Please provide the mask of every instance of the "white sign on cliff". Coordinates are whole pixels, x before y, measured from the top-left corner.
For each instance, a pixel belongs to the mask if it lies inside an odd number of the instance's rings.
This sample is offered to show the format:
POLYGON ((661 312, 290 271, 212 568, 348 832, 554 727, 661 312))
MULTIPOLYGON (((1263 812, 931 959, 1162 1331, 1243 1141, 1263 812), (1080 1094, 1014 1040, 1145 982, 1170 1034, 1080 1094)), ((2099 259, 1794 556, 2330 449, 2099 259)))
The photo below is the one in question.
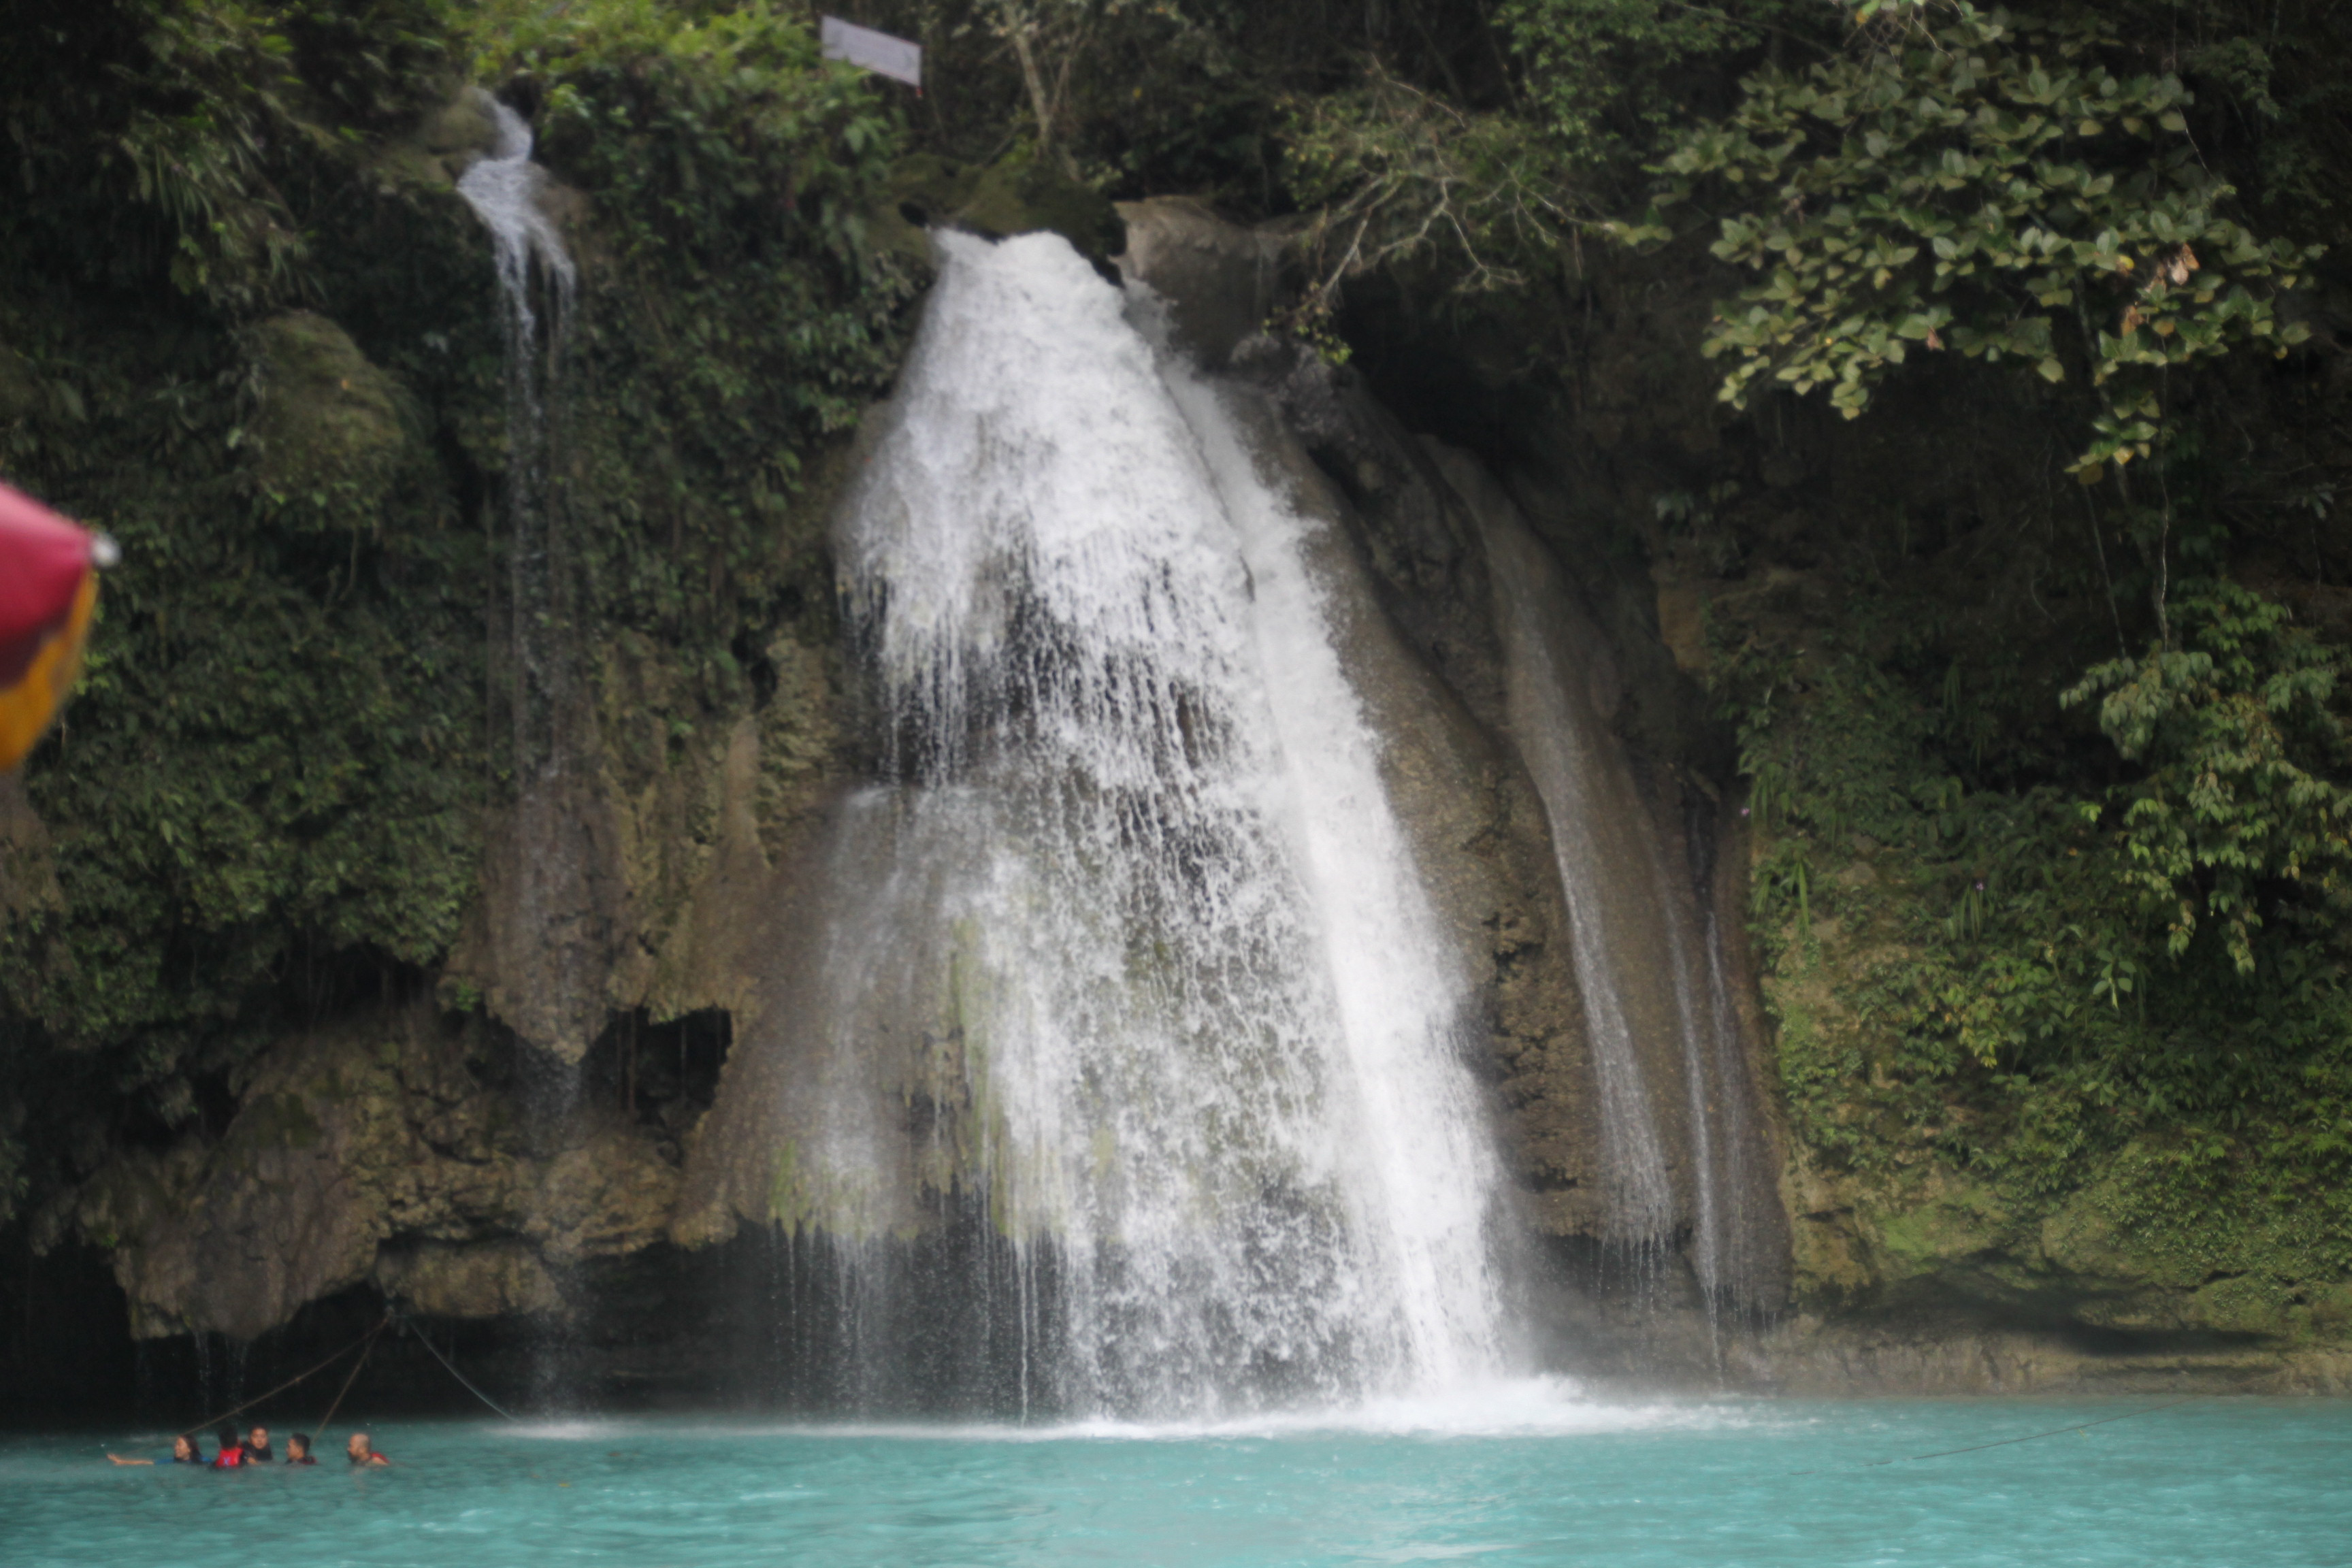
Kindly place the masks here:
POLYGON ((821 20, 821 52, 823 58, 842 60, 913 86, 919 91, 921 85, 921 47, 916 43, 826 16, 821 20))

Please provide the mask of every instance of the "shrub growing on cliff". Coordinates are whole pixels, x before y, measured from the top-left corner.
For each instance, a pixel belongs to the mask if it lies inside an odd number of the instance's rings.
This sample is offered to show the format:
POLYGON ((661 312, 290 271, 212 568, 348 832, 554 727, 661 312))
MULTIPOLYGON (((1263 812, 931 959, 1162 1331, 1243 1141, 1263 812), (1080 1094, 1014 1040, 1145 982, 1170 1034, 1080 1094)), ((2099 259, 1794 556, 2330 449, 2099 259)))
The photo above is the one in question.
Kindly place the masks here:
POLYGON ((1888 595, 1839 627, 1809 626, 1802 658, 1760 626, 1725 647, 1720 687, 1738 716, 1759 841, 1755 910, 1790 1125, 1815 1161, 1892 1183, 1937 1163, 1994 1184, 2027 1221, 2125 1161, 2135 1172, 2124 1214, 2138 1239, 2294 1278, 2352 1262, 2352 1210, 2341 1181, 2352 1163, 2352 970, 2341 910, 2347 767, 2331 705, 2336 660, 2247 590, 2200 584, 2180 596, 2187 651, 2114 662, 2077 689, 2078 702, 2120 694, 2107 725, 2147 771, 2111 784, 2021 736, 2048 688, 1991 679, 2000 654, 1981 648, 1946 667, 1918 605, 1888 595), (1993 782, 2020 763, 2040 773, 2021 789, 1993 782), (1993 721, 1992 752, 1978 751, 1979 718, 1993 721))
MULTIPOLYGON (((109 576, 83 693, 25 778, 52 841, 31 885, 44 892, 0 919, 0 1078, 100 1086, 144 1115, 184 1121, 195 1108, 190 1073, 225 1068, 261 1027, 446 948, 468 888, 484 765, 478 747, 479 545, 451 527, 450 495, 424 456, 415 410, 335 327, 288 305, 328 299, 347 262, 320 215, 319 193, 359 190, 367 138, 355 116, 405 120, 445 57, 419 4, 172 5, 102 0, 30 10, 5 55, 6 116, 29 189, 0 209, 1 451, 9 478, 117 536, 124 560, 109 576), (352 55, 323 46, 321 30, 370 46, 352 55)), ((38 1133, 64 1133, 75 1102, 58 1095, 38 1133)), ((343 222, 369 211, 377 195, 334 204, 343 222)))
POLYGON ((1677 77, 1696 79, 1789 24, 1819 26, 1825 13, 1801 1, 1748 0, 1715 9, 1656 0, 1508 0, 1493 21, 1497 58, 1509 48, 1503 89, 1484 102, 1418 82, 1374 57, 1350 86, 1285 96, 1285 170, 1291 195, 1308 213, 1299 247, 1308 260, 1309 284, 1294 317, 1309 327, 1328 317, 1346 279, 1384 270, 1404 273, 1433 291, 1556 290, 1573 268, 1584 231, 1599 226, 1624 179, 1685 111, 1675 92, 1677 77))
POLYGON ((2115 24, 2086 11, 2023 18, 1961 4, 1938 26, 1929 9, 1859 32, 1855 47, 1801 76, 1769 68, 1748 78, 1741 107, 1724 122, 1696 130, 1664 164, 1686 184, 1704 181, 1732 201, 1713 253, 1761 278, 1723 305, 1703 352, 1733 358, 1721 395, 1742 406, 1760 383, 1804 394, 1821 387, 1849 418, 1866 407, 1874 383, 1916 351, 2021 363, 2053 384, 2084 378, 2101 395, 2076 470, 2085 479, 2148 454, 2156 436, 2158 373, 2252 343, 2283 350, 2307 334, 2274 313, 2274 293, 2293 286, 2312 252, 2287 240, 2263 240, 2224 214, 2235 190, 2207 169, 2186 135, 2189 92, 2177 76, 2108 63, 2121 44, 2115 24))
POLYGON ((288 194, 290 184, 345 160, 360 128, 395 125, 418 111, 446 58, 434 0, 253 0, 245 4, 181 4, 167 0, 29 0, 12 14, 10 47, 0 59, 0 109, 23 187, 4 220, 89 277, 137 287, 158 270, 179 290, 235 317, 300 299, 316 286, 305 264, 309 245, 288 194))
MULTIPOLYGON (((2124 757, 2143 765, 2144 775, 2118 792, 2114 829, 2128 858, 2120 880, 2142 893, 2164 921, 2170 954, 2188 954, 2201 930, 2215 927, 2229 963, 2242 975, 2256 970, 2255 940, 2269 917, 2286 921, 2290 939, 2340 950, 2344 918, 2352 911, 2352 792, 2341 781, 2352 773, 2337 699, 2344 656, 2291 623, 2284 607, 2231 582, 2191 584, 2175 605, 2184 646, 2096 665, 2061 699, 2071 707, 2098 699, 2098 722, 2124 757)), ((2086 802, 2085 819, 2097 822, 2107 807, 2086 802)))

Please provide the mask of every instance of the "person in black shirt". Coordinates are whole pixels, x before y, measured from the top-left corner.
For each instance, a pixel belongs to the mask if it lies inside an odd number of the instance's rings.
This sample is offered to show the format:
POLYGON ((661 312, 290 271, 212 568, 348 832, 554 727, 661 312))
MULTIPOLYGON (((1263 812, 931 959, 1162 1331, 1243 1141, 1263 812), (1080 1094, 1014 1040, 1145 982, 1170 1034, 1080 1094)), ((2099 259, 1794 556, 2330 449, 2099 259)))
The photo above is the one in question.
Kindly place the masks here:
POLYGON ((243 1445, 246 1450, 246 1464, 268 1464, 274 1461, 268 1427, 257 1425, 251 1428, 243 1445))

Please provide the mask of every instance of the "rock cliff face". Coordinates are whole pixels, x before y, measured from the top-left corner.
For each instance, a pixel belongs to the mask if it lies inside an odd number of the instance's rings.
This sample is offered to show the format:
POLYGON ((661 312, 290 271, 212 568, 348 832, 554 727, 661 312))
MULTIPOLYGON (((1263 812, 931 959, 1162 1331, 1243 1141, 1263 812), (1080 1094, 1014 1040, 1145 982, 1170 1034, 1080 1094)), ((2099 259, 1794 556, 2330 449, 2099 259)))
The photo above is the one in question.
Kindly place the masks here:
MULTIPOLYGON (((563 383, 555 475, 568 525, 547 573, 564 591, 531 611, 561 699, 524 713, 511 567, 493 504, 509 437, 495 416, 497 353, 488 240, 453 186, 496 140, 486 95, 466 89, 414 130, 371 151, 350 195, 381 255, 344 254, 322 307, 266 317, 242 333, 249 406, 226 445, 232 471, 205 483, 330 539, 327 603, 362 625, 386 618, 378 604, 348 602, 366 566, 419 623, 449 596, 448 566, 474 627, 469 644, 415 650, 426 704, 383 702, 351 720, 395 731, 439 731, 438 794, 464 824, 463 915, 446 957, 371 952, 358 994, 321 974, 306 1025, 257 1005, 201 1065, 216 1075, 203 1104, 179 1107, 172 1127, 80 1128, 61 1142, 79 1187, 32 1216, 24 1235, 37 1253, 85 1238, 110 1254, 135 1338, 264 1335, 322 1300, 376 1291, 446 1319, 547 1322, 577 1318, 579 1269, 658 1242, 671 1221, 686 1132, 709 1100, 732 1014, 751 1002, 740 948, 780 902, 772 871, 845 766, 821 538, 826 499, 847 458, 846 437, 805 455, 796 510, 744 482, 765 526, 730 572, 758 589, 718 652, 667 623, 612 614, 614 552, 644 520, 643 474, 613 476, 630 443, 672 439, 669 425, 630 415, 633 321, 614 319, 633 298, 583 195, 554 184, 548 204, 579 247, 590 303, 548 370, 563 383), (541 727, 551 788, 483 788, 479 730, 541 727), (374 544, 389 532, 413 554, 381 566, 374 544), (451 526, 468 507, 482 511, 478 531, 451 526)), ((0 918, 50 916, 65 908, 48 827, 13 777, 0 782, 0 918)), ((130 571, 108 590, 115 615, 161 626, 174 606, 130 571)), ((341 803, 327 784, 278 858, 292 864, 341 803)), ((5 346, 0 369, 24 368, 24 416, 63 396, 5 346)), ((286 774, 331 767, 291 731, 286 774)), ((672 496, 667 542, 678 541, 698 495, 672 496)), ((222 677, 239 692, 288 672, 238 668, 222 677)), ((239 803, 210 802, 200 830, 224 833, 239 803)), ((153 459, 167 485, 190 458, 176 447, 153 459)), ((258 895, 245 889, 230 920, 256 921, 258 895)), ((147 550, 135 569, 169 571, 169 550, 147 550)), ((441 869, 399 866, 383 881, 441 869)))
MULTIPOLYGON (((1924 1146, 1971 1113, 1925 1096, 1901 1105, 1880 1005, 1909 951, 1901 922, 1926 901, 1916 865, 1865 834, 1831 833, 1815 849, 1809 913, 1759 918, 1749 873, 1786 878, 1790 847, 1738 782, 1729 724, 1712 716, 1740 661, 1765 648, 1788 661, 1775 700, 1798 710, 1824 700, 1832 643, 1902 637, 1900 627, 1853 632, 1856 606, 1884 573, 1905 572, 1906 604, 1935 606, 1944 658, 2005 626, 2019 645, 1987 657, 2004 668, 2046 669, 2065 604, 2024 571, 2002 572, 1996 520, 2031 515, 2030 470, 2002 466, 1996 454, 2037 441, 2034 413, 1964 386, 1851 425, 1794 408, 1744 421, 1717 405, 1707 367, 1671 348, 1695 338, 1705 298, 1602 263, 1582 279, 1581 318, 1563 333, 1573 373, 1548 384, 1530 379, 1505 313, 1435 327, 1404 300, 1370 299, 1349 326, 1368 383, 1409 422, 1481 452, 1533 531, 1574 582, 1619 682, 1610 721, 1639 761, 1723 795, 1711 832, 1713 908, 1758 1061, 1790 1286, 1782 1310, 1724 1341, 1724 1373, 1777 1388, 1948 1391, 2161 1384, 2322 1391, 2344 1386, 2341 1249, 2314 1214, 2232 1208, 2188 1224, 2148 1200, 2171 1176, 2165 1149, 2142 1144, 2082 1165, 2081 1179, 2042 1191, 1924 1146)), ((1639 1370, 1676 1331, 1662 1321, 1627 1342, 1585 1322, 1583 1365, 1639 1370)))
POLYGON ((631 1253, 660 1239, 677 1193, 677 1149, 628 1126, 611 1106, 557 1105, 535 1110, 486 1029, 451 1023, 430 1005, 419 1004, 284 1041, 258 1061, 240 1087, 242 1105, 217 1143, 122 1158, 82 1191, 75 1215, 83 1233, 110 1241, 139 1337, 203 1331, 248 1341, 289 1321, 301 1307, 366 1282, 430 1315, 469 1318, 566 1311, 556 1275, 585 1260, 631 1253))
MULTIPOLYGON (((507 1320, 580 1311, 563 1282, 577 1264, 670 1240, 704 1246, 770 1219, 772 1150, 729 1132, 775 1090, 749 1068, 727 1072, 709 1126, 622 1114, 640 1036, 651 1020, 723 1013, 737 1033, 794 1007, 796 969, 775 961, 805 925, 806 846, 850 766, 836 656, 812 623, 761 650, 773 678, 747 711, 718 717, 681 747, 675 716, 691 703, 657 648, 625 634, 573 650, 583 674, 581 712, 555 732, 565 748, 562 814, 586 826, 585 904, 563 917, 578 942, 525 927, 513 888, 552 851, 512 816, 491 819, 485 894, 435 994, 281 1041, 238 1079, 238 1107, 218 1138, 120 1156, 82 1189, 72 1217, 111 1249, 141 1336, 201 1331, 249 1339, 285 1322, 307 1304, 365 1284, 440 1317, 507 1320)), ((1272 242, 1181 202, 1129 208, 1129 268, 1171 299, 1179 335, 1251 410, 1262 460, 1282 473, 1302 505, 1338 522, 1320 572, 1351 601, 1346 658, 1390 747, 1384 774, 1466 968, 1476 976, 1490 1047, 1486 1061, 1535 1228, 1597 1246, 1605 1238, 1608 1178, 1562 898, 1542 805, 1511 742, 1482 519, 1461 488, 1495 489, 1465 454, 1425 451, 1351 378, 1253 335, 1272 242)), ((366 413, 396 398, 329 321, 297 317, 283 324, 289 394, 303 374, 355 384, 366 413)), ((283 446, 347 465, 392 460, 338 429, 283 446)), ((315 418, 319 400, 289 396, 283 419, 315 418)))
MULTIPOLYGON (((1383 774, 1481 1000, 1483 1059, 1529 1231, 1545 1239, 1529 1297, 1567 1358, 1606 1371, 1719 1374, 1778 1386, 2025 1387, 2189 1372, 2247 1387, 2337 1387, 2352 1295, 2320 1292, 2291 1321, 2233 1299, 2231 1279, 2189 1255, 2150 1262, 2091 1197, 2022 1226, 1986 1193, 1937 1179, 1895 1184, 1822 1169, 1780 1121, 1774 1058, 1742 932, 1748 857, 1725 746, 1697 683, 1706 584, 1628 558, 1606 504, 1578 489, 1573 464, 1489 468, 1465 448, 1415 437, 1359 376, 1256 334, 1275 289, 1276 242, 1180 200, 1125 207, 1128 269, 1168 299, 1175 336, 1251 410, 1259 453, 1340 541, 1319 567, 1353 603, 1347 661, 1391 746, 1383 774), (1731 1053, 1705 1078, 1676 1045, 1664 991, 1637 1001, 1635 1071, 1654 1103, 1666 1185, 1648 1263, 1627 1263, 1622 1191, 1555 837, 1534 773, 1496 573, 1538 578, 1551 642, 1599 738, 1622 844, 1680 882, 1648 945, 1719 935, 1731 1053), (1726 1297, 1729 1352, 1702 1348, 1694 1247, 1710 1201, 1738 1203, 1743 1282, 1726 1297), (1723 1163, 1736 1136, 1748 1173, 1708 1198, 1703 1160, 1723 1163)), ((803 486, 769 564, 811 586, 738 656, 757 673, 722 697, 643 629, 573 626, 578 700, 554 731, 566 764, 535 828, 518 807, 488 816, 484 881, 457 950, 433 984, 284 1037, 239 1071, 214 1134, 116 1151, 36 1231, 45 1245, 76 1234, 109 1250, 135 1336, 263 1336, 357 1289, 448 1322, 558 1325, 595 1316, 595 1266, 744 1245, 774 1219, 774 1150, 761 1141, 776 1063, 720 1057, 805 994, 810 855, 858 761, 825 585, 824 509, 859 456, 844 441, 803 486), (586 855, 552 914, 526 895, 556 853, 586 855)), ((272 378, 259 405, 272 484, 390 484, 423 457, 399 384, 325 317, 297 312, 261 328, 272 378)), ((12 784, 0 781, 0 913, 57 900, 45 830, 12 784)), ((908 189, 973 226, 1013 233, 1034 219, 970 171, 928 171, 908 189)), ((485 133, 459 103, 434 122, 393 178, 445 184, 485 133)), ((1599 393, 1579 441, 1640 426, 1639 397, 1599 393)), ((680 1298, 643 1281, 626 1310, 677 1320, 680 1298)))

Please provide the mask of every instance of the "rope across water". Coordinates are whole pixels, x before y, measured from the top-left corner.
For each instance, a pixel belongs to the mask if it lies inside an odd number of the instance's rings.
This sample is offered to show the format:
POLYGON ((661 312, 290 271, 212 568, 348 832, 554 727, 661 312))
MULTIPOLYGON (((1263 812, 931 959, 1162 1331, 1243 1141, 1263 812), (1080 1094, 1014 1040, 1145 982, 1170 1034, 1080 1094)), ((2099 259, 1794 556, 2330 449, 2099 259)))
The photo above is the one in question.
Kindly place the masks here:
POLYGON ((2037 1440, 2094 1426, 2147 1415, 2190 1403, 2206 1395, 2193 1394, 2164 1404, 2085 1422, 2072 1423, 2057 1428, 1951 1449, 1840 1465, 1785 1473, 1788 1478, 1832 1473, 1851 1468, 1874 1468, 1962 1455, 2037 1440))
POLYGON ((323 1443, 332 1417, 372 1354, 373 1342, 378 1334, 394 1321, 394 1313, 388 1309, 384 1316, 365 1337, 365 1347, 319 1425, 314 1445, 323 1443))
MULTIPOLYGON (((362 1334, 318 1363, 266 1391, 222 1411, 175 1435, 187 1436, 210 1430, 224 1422, 318 1374, 356 1349, 362 1352, 319 1424, 314 1443, 323 1442, 330 1423, 372 1355, 374 1340, 387 1328, 395 1325, 411 1326, 397 1308, 388 1306, 383 1317, 362 1334)), ((433 1342, 420 1328, 415 1336, 460 1385, 495 1413, 510 1421, 520 1419, 479 1389, 433 1342)))
POLYGON ((447 1357, 433 1344, 428 1335, 420 1330, 415 1337, 451 1374, 457 1381, 489 1408, 509 1421, 520 1419, 491 1399, 461 1373, 447 1357))
POLYGON ((354 1349, 372 1341, 390 1319, 388 1311, 386 1316, 363 1334, 314 1365, 263 1393, 229 1408, 175 1435, 179 1436, 187 1436, 208 1430, 226 1419, 267 1400, 316 1374, 354 1349))

